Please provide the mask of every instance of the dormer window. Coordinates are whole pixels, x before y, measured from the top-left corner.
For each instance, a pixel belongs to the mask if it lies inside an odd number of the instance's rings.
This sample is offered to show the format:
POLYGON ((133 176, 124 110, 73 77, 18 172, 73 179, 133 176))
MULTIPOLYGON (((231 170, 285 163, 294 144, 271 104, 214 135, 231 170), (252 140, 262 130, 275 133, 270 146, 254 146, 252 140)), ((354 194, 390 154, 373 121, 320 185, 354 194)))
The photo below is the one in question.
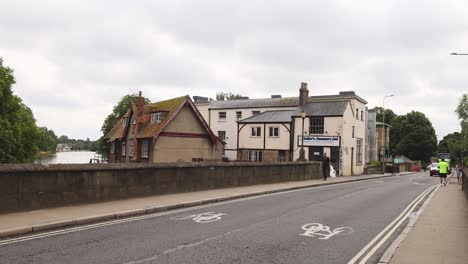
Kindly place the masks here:
POLYGON ((157 113, 152 113, 151 116, 151 123, 160 123, 162 121, 163 117, 163 113, 159 112, 157 113))

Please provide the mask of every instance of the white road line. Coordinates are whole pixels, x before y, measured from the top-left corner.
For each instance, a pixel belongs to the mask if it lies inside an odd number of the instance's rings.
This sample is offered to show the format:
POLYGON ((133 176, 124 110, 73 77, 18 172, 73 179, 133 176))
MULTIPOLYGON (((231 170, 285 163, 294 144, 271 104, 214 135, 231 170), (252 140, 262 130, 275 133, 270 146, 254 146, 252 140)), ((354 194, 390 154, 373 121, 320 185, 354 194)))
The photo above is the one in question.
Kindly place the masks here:
MULTIPOLYGON (((358 259, 360 259, 371 246, 378 241, 379 238, 384 234, 396 223, 401 219, 405 219, 416 205, 424 198, 423 197, 439 185, 435 185, 430 187, 424 191, 406 207, 400 215, 396 218, 386 227, 373 239, 356 255, 348 262, 348 264, 352 264, 356 263, 358 259)), ((370 256, 369 253, 367 256, 371 257, 370 256)))
MULTIPOLYGON (((336 184, 332 184, 328 185, 312 186, 309 188, 303 188, 291 190, 264 194, 220 202, 215 202, 204 205, 174 210, 146 215, 132 217, 93 224, 86 225, 41 233, 32 235, 3 240, 0 240, 0 246, 32 240, 60 235, 82 231, 118 224, 131 222, 168 215, 175 214, 183 212, 196 210, 210 207, 220 205, 267 197, 277 195, 296 192, 304 191, 308 190, 313 187, 314 189, 319 188, 336 187, 336 184)), ((357 184, 361 182, 365 182, 372 179, 367 179, 360 181, 344 182, 340 182, 340 184, 357 184)))
MULTIPOLYGON (((402 223, 412 212, 414 209, 419 203, 421 201, 430 193, 428 191, 419 201, 412 206, 411 210, 410 210, 406 213, 405 217, 401 218, 399 222, 386 234, 384 238, 380 240, 378 244, 373 247, 368 253, 361 261, 360 264, 365 264, 370 257, 382 246, 395 231, 402 223)), ((438 187, 436 184, 432 189, 434 189, 438 187)))

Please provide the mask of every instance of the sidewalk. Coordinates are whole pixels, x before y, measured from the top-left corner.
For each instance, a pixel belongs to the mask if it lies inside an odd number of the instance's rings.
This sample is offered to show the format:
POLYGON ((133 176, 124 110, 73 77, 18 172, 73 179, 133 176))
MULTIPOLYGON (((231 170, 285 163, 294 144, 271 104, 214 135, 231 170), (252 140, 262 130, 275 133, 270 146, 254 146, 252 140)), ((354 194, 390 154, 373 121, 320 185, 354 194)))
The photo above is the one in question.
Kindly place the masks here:
MULTIPOLYGON (((290 182, 230 188, 184 193, 173 194, 130 199, 63 207, 7 214, 0 214, 0 238, 36 232, 69 226, 78 225, 127 217, 164 211, 172 209, 187 207, 246 197, 270 193, 338 183, 385 177, 393 177, 389 174, 381 175, 350 176, 330 178, 325 182, 321 179, 304 181, 290 182)), ((400 175, 410 174, 412 173, 403 173, 400 175)))
POLYGON ((461 189, 461 185, 457 184, 455 179, 451 179, 446 187, 441 186, 434 194, 431 200, 416 222, 397 249, 394 253, 390 263, 393 264, 416 264, 420 263, 429 264, 464 264, 468 263, 468 203, 465 194, 461 189))

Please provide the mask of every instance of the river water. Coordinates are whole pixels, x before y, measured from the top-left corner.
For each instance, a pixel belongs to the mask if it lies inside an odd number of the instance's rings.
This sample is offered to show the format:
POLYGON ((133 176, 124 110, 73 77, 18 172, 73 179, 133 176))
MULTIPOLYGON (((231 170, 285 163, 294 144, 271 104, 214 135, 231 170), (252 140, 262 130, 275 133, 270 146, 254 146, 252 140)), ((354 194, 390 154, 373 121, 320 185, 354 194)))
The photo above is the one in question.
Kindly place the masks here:
POLYGON ((95 158, 95 152, 91 151, 71 151, 69 152, 58 152, 50 157, 42 159, 37 160, 35 163, 47 164, 60 164, 58 163, 66 164, 89 163, 90 159, 95 158))

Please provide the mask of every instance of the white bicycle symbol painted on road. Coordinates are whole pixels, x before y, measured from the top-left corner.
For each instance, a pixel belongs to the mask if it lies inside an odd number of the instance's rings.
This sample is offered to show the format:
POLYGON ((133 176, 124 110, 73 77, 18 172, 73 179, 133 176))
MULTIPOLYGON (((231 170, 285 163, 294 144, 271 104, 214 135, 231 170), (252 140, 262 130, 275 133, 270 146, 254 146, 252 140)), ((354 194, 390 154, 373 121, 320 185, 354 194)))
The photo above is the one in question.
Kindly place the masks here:
POLYGON ((332 237, 336 235, 345 235, 353 233, 354 231, 352 228, 348 227, 342 227, 336 228, 332 230, 331 229, 330 227, 319 223, 309 223, 304 225, 303 224, 302 229, 306 231, 300 235, 311 237, 317 237, 322 240, 327 240, 332 237))
POLYGON ((206 212, 207 213, 195 214, 191 215, 182 217, 174 217, 170 219, 175 220, 182 220, 191 219, 196 222, 199 223, 208 223, 217 221, 222 219, 222 217, 220 216, 226 215, 228 215, 224 213, 206 212))

